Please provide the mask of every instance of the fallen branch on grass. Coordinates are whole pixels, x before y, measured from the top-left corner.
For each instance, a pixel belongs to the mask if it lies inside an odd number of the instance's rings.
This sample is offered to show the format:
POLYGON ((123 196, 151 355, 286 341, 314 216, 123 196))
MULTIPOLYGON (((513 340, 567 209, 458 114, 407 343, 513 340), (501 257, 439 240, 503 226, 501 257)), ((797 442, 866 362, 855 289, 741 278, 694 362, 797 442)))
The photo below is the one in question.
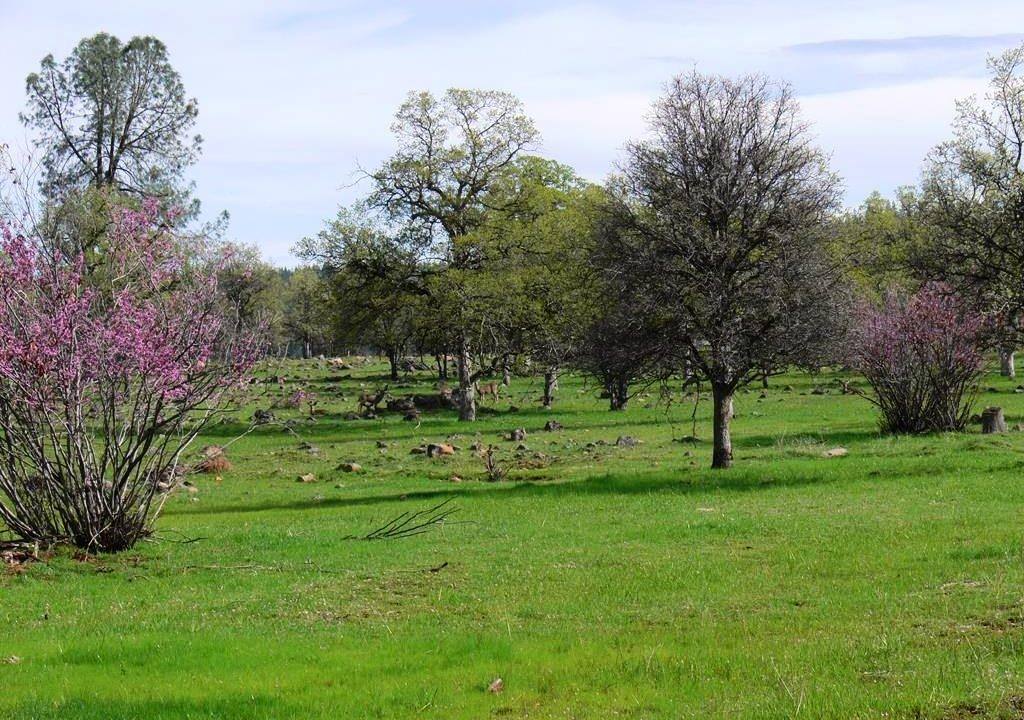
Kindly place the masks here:
POLYGON ((349 535, 344 539, 360 539, 367 540, 404 538, 414 536, 444 525, 450 515, 457 511, 457 508, 445 508, 453 499, 449 498, 429 509, 402 513, 381 526, 362 536, 356 535, 349 535))

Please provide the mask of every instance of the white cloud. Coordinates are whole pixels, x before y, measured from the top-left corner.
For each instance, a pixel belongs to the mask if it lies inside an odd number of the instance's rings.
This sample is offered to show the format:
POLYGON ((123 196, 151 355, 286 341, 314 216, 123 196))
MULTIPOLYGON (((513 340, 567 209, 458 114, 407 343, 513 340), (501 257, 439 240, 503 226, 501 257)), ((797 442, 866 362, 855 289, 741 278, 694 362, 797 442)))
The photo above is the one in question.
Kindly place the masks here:
POLYGON ((543 151, 597 180, 607 174, 626 140, 642 132, 644 113, 668 76, 691 68, 728 74, 759 71, 792 80, 824 145, 833 149, 836 168, 847 177, 853 203, 875 186, 883 190, 916 179, 922 155, 945 134, 954 98, 978 89, 985 49, 932 42, 924 49, 898 40, 910 36, 989 36, 1024 31, 1024 24, 1009 28, 1007 18, 1017 18, 1017 0, 990 0, 981 8, 947 0, 890 2, 826 3, 797 0, 767 3, 750 0, 663 2, 655 0, 495 3, 475 0, 356 2, 305 0, 272 2, 181 0, 175 3, 83 3, 67 1, 0 0, 0 26, 6 29, 0 55, 0 139, 24 135, 15 118, 24 101, 24 78, 48 51, 62 58, 82 36, 104 29, 123 37, 154 33, 166 42, 190 92, 200 100, 200 130, 206 139, 204 155, 194 173, 206 208, 232 212, 232 236, 259 244, 274 261, 290 262, 289 248, 299 237, 316 231, 339 202, 352 199, 359 189, 349 188, 357 162, 371 168, 390 151, 389 118, 408 90, 458 86, 503 88, 521 96, 544 135, 543 151), (810 56, 789 46, 867 38, 888 39, 883 52, 821 46, 810 56))

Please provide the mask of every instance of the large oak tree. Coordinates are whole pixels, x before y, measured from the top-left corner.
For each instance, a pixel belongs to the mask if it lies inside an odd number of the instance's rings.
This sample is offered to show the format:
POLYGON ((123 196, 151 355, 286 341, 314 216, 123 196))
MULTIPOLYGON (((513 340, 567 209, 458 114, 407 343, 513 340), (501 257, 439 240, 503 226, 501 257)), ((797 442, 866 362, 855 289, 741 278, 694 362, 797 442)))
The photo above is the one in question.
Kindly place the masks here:
POLYGON ((674 78, 653 108, 649 139, 629 145, 621 176, 616 182, 612 207, 623 229, 605 236, 616 247, 605 249, 605 272, 646 289, 638 296, 646 302, 634 312, 645 314, 659 330, 663 356, 680 370, 694 371, 710 382, 714 400, 714 467, 728 467, 732 461, 730 430, 735 390, 768 368, 781 368, 793 363, 817 364, 843 313, 837 311, 838 268, 829 260, 825 243, 831 217, 838 205, 840 184, 801 118, 790 88, 756 76, 731 79, 694 73, 674 78))

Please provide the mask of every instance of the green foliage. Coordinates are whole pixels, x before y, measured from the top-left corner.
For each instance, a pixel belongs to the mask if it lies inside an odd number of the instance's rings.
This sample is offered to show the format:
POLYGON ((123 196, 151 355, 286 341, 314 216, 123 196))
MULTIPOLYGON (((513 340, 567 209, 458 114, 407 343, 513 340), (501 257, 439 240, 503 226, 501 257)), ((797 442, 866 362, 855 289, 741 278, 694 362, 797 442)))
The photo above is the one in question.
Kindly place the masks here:
POLYGON ((182 173, 197 160, 202 138, 188 136, 198 116, 197 101, 187 98, 180 76, 170 63, 166 47, 155 37, 134 37, 126 43, 105 32, 83 39, 66 59, 59 62, 50 54, 42 60, 39 72, 30 74, 26 81, 28 105, 21 117, 24 124, 37 133, 36 145, 43 150, 44 189, 49 197, 58 197, 71 188, 109 186, 132 193, 155 194, 181 201, 187 193, 182 173))
POLYGON ((285 284, 283 296, 283 325, 289 340, 296 341, 301 349, 302 356, 308 358, 317 352, 324 352, 332 343, 331 313, 332 301, 328 284, 320 271, 311 267, 301 267, 290 274, 285 284))
POLYGON ((923 241, 924 230, 917 209, 918 197, 915 188, 900 188, 894 201, 887 199, 875 191, 855 210, 845 212, 836 219, 832 247, 833 251, 862 295, 878 300, 890 289, 912 290, 917 284, 911 265, 911 259, 923 241))

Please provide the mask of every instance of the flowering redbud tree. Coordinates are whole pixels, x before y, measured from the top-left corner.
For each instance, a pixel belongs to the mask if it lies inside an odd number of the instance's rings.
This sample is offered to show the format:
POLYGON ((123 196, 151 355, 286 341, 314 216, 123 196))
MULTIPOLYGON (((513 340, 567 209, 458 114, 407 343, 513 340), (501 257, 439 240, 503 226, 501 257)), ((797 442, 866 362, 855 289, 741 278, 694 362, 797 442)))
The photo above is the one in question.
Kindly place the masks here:
POLYGON ((65 542, 92 551, 122 551, 148 535, 174 479, 181 454, 206 423, 223 406, 256 359, 260 345, 258 328, 241 329, 228 312, 217 282, 219 262, 211 261, 165 227, 156 201, 146 201, 140 210, 115 210, 102 246, 70 251, 70 243, 50 242, 0 227, 0 435, 0 525, 18 539, 48 543, 65 542))
POLYGON ((860 311, 852 340, 853 365, 866 377, 874 392, 869 398, 881 410, 883 430, 894 433, 914 433, 962 430, 967 422, 973 400, 973 389, 983 369, 982 344, 985 330, 983 319, 963 306, 944 285, 933 284, 925 287, 908 299, 891 293, 880 308, 866 307, 860 311))

